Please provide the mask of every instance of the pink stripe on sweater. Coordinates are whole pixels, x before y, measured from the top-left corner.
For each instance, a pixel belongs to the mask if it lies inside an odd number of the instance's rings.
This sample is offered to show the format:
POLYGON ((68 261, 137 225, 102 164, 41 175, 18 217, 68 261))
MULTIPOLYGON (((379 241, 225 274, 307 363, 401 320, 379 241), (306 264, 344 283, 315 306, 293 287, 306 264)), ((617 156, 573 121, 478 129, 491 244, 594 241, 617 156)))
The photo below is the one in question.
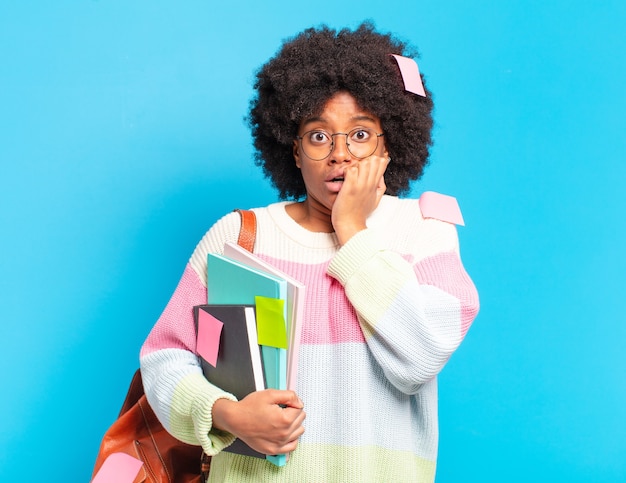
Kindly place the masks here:
POLYGON ((172 348, 184 349, 195 352, 196 348, 196 337, 193 319, 193 306, 207 303, 206 289, 191 266, 187 264, 182 277, 171 299, 146 340, 141 350, 140 358, 159 349, 172 348))
POLYGON ((456 252, 445 252, 425 259, 416 264, 414 268, 419 283, 434 286, 460 300, 461 314, 461 335, 465 336, 479 309, 479 300, 477 290, 464 268, 456 252))
POLYGON ((306 286, 305 315, 302 331, 301 344, 332 344, 352 342, 364 343, 365 339, 357 319, 355 310, 348 300, 340 283, 326 273, 329 262, 313 265, 301 264, 259 255, 266 261, 302 283, 306 286))
MULTIPOLYGON (((304 284, 308 287, 306 300, 305 315, 301 342, 307 344, 331 344, 351 342, 366 342, 353 307, 350 303, 341 284, 326 274, 328 263, 320 264, 314 267, 260 255, 265 260, 304 284)), ((416 264, 414 269, 419 283, 434 286, 460 300, 461 318, 460 324, 462 337, 466 334, 479 309, 478 295, 475 286, 464 269, 456 252, 446 252, 425 259, 416 264)))

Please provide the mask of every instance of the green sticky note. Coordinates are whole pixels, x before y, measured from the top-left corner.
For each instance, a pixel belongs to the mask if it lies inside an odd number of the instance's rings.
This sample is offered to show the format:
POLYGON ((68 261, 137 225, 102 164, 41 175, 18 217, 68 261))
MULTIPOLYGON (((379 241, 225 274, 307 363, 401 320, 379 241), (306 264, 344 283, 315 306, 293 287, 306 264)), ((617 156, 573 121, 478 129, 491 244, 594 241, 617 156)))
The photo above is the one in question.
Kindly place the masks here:
POLYGON ((269 346, 278 348, 287 349, 288 344, 287 340, 286 327, 284 315, 284 301, 280 299, 257 296, 255 298, 258 341, 259 345, 269 346))

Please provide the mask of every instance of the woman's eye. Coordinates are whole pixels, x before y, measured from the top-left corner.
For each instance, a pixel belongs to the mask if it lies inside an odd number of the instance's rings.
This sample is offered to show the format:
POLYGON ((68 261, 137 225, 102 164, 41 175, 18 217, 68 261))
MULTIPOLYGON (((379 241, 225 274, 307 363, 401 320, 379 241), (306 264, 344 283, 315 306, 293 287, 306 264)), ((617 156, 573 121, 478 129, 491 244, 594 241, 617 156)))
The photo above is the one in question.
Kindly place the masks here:
POLYGON ((328 142, 329 138, 329 137, 325 132, 321 131, 315 131, 311 133, 309 137, 311 142, 317 144, 323 144, 328 142))
POLYGON ((370 130, 362 129, 359 129, 352 131, 351 136, 350 136, 353 141, 358 142, 366 142, 370 139, 371 135, 369 131, 370 130))

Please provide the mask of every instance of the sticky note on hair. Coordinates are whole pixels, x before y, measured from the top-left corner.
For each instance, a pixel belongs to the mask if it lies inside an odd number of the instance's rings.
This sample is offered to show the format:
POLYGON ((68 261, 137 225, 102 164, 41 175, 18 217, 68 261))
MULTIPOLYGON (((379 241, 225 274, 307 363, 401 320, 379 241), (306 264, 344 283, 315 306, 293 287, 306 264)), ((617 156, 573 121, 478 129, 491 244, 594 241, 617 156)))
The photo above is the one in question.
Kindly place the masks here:
POLYGON ((261 345, 278 348, 287 349, 288 344, 287 340, 286 327, 284 315, 284 301, 280 299, 257 296, 255 297, 258 343, 261 345))
POLYGON ((198 321, 197 350, 198 354, 212 366, 216 367, 219 352, 220 340, 223 327, 223 323, 205 311, 201 307, 198 311, 198 321))
POLYGON ((106 459, 92 481, 92 483, 133 483, 139 472, 144 462, 124 453, 111 453, 106 459))
POLYGON ((454 197, 434 192, 424 192, 419 199, 419 205, 424 218, 431 218, 458 225, 464 226, 464 222, 460 208, 457 201, 454 197))
POLYGON ((410 58, 394 54, 390 54, 395 58, 399 67, 406 91, 425 97, 426 95, 421 78, 418 66, 415 60, 410 58))

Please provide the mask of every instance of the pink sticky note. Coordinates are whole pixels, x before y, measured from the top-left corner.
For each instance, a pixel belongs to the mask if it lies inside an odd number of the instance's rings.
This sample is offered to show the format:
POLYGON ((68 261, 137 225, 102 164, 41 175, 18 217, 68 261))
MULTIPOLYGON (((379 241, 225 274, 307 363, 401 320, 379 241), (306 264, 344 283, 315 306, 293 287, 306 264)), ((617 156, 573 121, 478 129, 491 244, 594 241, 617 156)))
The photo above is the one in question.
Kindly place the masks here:
POLYGON ((464 226, 464 222, 460 208, 457 201, 454 197, 434 192, 424 192, 419 199, 419 204, 422 214, 426 218, 432 218, 459 225, 464 226))
POLYGON ((390 54, 396 59, 404 82, 405 90, 424 97, 426 96, 425 90, 423 86, 418 66, 415 60, 410 58, 394 54, 390 54))
POLYGON ((219 350, 220 341, 223 323, 205 311, 200 308, 198 315, 197 351, 199 355, 214 367, 216 367, 219 350))
POLYGON ((133 483, 139 472, 144 462, 124 453, 111 453, 106 459, 91 483, 133 483))

